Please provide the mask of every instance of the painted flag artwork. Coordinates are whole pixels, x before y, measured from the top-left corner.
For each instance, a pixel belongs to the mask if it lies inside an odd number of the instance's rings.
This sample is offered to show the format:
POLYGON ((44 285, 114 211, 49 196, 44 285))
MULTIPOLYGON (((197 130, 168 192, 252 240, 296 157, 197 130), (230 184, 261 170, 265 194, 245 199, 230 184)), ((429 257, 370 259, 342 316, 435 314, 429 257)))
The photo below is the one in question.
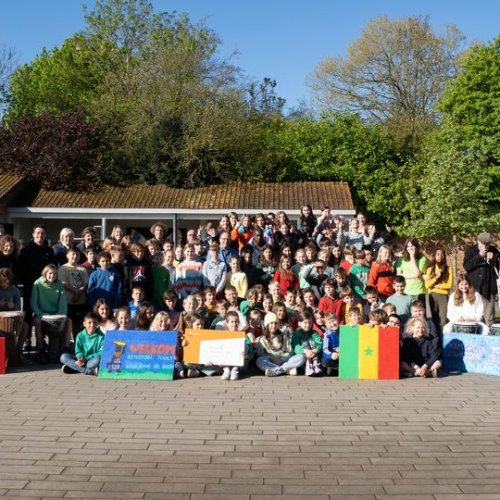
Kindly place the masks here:
POLYGON ((399 379, 399 358, 400 342, 399 329, 395 327, 371 327, 367 325, 361 325, 353 327, 344 325, 340 327, 339 364, 339 378, 354 379, 399 379))

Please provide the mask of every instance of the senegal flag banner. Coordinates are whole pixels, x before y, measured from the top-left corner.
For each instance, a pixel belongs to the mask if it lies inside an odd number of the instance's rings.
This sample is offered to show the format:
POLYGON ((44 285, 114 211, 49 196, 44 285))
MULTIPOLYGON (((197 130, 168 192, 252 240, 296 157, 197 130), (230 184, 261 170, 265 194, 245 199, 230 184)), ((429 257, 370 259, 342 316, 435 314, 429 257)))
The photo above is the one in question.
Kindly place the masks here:
POLYGON ((340 326, 339 365, 339 378, 360 379, 399 379, 399 329, 395 327, 371 327, 367 325, 354 326, 340 326))

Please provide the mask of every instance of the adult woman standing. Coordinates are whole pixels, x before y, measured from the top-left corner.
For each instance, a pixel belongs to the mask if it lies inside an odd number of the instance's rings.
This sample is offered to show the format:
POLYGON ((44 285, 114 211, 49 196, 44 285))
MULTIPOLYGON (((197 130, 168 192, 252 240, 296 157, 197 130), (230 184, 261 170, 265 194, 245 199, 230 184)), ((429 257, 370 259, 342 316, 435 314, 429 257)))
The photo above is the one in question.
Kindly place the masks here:
POLYGON ((446 254, 443 248, 438 248, 434 251, 432 263, 428 268, 425 277, 425 287, 428 292, 429 301, 429 305, 433 321, 437 331, 442 332, 447 320, 447 308, 449 295, 453 286, 454 277, 452 268, 447 265, 446 254))

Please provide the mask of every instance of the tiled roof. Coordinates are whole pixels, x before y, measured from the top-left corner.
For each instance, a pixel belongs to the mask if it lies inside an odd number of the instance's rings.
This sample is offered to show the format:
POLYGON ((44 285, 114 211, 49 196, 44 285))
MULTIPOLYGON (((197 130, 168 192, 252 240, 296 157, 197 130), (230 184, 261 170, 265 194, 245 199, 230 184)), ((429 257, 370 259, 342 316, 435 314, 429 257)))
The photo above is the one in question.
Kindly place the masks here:
POLYGON ((124 187, 101 186, 89 192, 76 193, 63 191, 48 191, 42 188, 27 199, 23 197, 11 206, 29 206, 35 208, 98 208, 177 209, 232 209, 236 210, 255 209, 293 210, 299 208, 304 203, 309 203, 316 209, 328 206, 334 210, 354 210, 353 204, 348 184, 344 182, 250 183, 244 182, 202 187, 195 189, 182 189, 172 188, 165 185, 136 185, 124 187))
POLYGON ((10 192, 14 188, 23 181, 23 177, 21 176, 9 174, 0 174, 0 200, 10 192))

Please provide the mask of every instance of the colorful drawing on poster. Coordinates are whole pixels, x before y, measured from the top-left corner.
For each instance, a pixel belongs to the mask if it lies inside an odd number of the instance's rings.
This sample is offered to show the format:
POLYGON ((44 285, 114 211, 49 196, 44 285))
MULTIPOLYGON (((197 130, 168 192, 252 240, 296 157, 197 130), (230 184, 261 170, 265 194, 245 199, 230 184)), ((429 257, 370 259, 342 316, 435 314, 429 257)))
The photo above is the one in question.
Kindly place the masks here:
POLYGON ((366 324, 354 327, 346 326, 340 326, 339 367, 339 378, 360 379, 399 379, 399 329, 395 327, 371 327, 366 324))
POLYGON ((197 330, 187 329, 185 333, 184 338, 186 344, 183 351, 183 358, 186 363, 197 364, 210 364, 222 366, 244 366, 245 338, 246 334, 244 332, 215 330, 197 330))
POLYGON ((99 378, 107 379, 172 380, 174 373, 174 365, 178 339, 178 333, 174 331, 163 332, 141 331, 122 331, 116 330, 107 332, 104 343, 99 372, 99 378))
POLYGON ((443 334, 443 364, 445 369, 451 372, 467 372, 490 375, 500 376, 500 336, 487 336, 472 334, 451 332, 443 334))

